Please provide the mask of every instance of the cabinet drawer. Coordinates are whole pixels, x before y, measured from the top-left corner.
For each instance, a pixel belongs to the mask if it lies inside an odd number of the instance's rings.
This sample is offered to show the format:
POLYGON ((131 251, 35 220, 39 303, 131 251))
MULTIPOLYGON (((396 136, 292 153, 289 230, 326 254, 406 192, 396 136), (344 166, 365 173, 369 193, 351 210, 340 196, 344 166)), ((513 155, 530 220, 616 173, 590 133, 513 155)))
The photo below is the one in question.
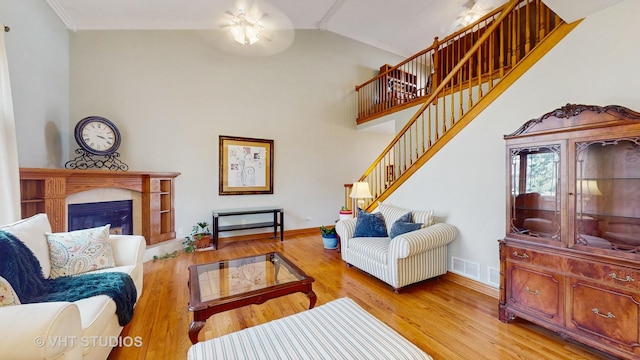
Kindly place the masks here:
POLYGON ((572 279, 569 280, 571 310, 568 321, 567 326, 591 338, 595 337, 600 341, 636 354, 640 356, 639 320, 640 304, 632 294, 609 288, 604 288, 600 285, 591 284, 580 280, 572 279))
POLYGON ((507 303, 513 307, 521 311, 526 312, 550 322, 563 325, 564 321, 563 314, 563 297, 564 281, 561 276, 551 273, 544 272, 519 266, 518 264, 509 264, 507 270, 509 274, 509 281, 507 285, 507 303))
POLYGON ((572 275, 584 277, 592 281, 601 283, 605 285, 617 287, 622 287, 631 291, 640 291, 640 272, 636 269, 596 262, 590 262, 582 260, 572 259, 567 260, 568 270, 572 275))
POLYGON ((564 258, 541 251, 533 250, 522 247, 511 246, 507 246, 506 257, 508 261, 515 262, 519 262, 544 267, 548 269, 561 269, 564 258))

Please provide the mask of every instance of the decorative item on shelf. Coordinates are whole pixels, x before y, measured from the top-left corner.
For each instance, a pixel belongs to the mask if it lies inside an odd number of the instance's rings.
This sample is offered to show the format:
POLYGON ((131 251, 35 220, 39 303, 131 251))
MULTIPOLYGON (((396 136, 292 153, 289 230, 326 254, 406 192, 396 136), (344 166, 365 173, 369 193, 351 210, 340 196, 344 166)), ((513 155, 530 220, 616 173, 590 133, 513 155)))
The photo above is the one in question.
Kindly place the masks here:
POLYGON ((335 227, 332 227, 320 226, 320 230, 323 241, 324 248, 327 249, 336 249, 338 244, 337 234, 336 231, 335 227))
POLYGON ((199 222, 193 226, 191 234, 184 239, 183 244, 185 247, 185 252, 189 253, 190 252, 205 250, 209 249, 213 249, 213 244, 208 222, 199 222))
POLYGON ((363 208, 365 204, 365 199, 374 198, 371 194, 368 182, 354 182, 352 187, 352 191, 350 197, 357 200, 357 204, 359 208, 363 208))
POLYGON ((353 211, 349 209, 345 206, 343 206, 341 210, 339 212, 339 220, 345 220, 349 219, 353 217, 353 211))
POLYGON ((121 155, 115 151, 119 148, 121 140, 120 132, 114 123, 105 118, 97 116, 89 116, 79 121, 76 125, 74 131, 75 140, 80 147, 74 152, 79 155, 65 164, 65 168, 85 170, 90 169, 105 169, 117 171, 127 171, 130 167, 118 159, 121 155), (99 156, 104 159, 97 159, 93 156, 99 156))

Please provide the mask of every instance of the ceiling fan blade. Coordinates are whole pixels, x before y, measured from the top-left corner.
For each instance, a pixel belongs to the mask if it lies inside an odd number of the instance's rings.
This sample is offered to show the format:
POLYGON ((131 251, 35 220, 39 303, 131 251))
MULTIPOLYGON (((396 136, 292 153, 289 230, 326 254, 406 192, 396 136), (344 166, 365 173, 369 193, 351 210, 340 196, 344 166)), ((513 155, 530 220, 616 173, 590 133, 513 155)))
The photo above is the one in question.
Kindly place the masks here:
POLYGON ((269 42, 273 41, 272 40, 272 37, 266 34, 262 33, 260 35, 260 39, 263 39, 269 42))

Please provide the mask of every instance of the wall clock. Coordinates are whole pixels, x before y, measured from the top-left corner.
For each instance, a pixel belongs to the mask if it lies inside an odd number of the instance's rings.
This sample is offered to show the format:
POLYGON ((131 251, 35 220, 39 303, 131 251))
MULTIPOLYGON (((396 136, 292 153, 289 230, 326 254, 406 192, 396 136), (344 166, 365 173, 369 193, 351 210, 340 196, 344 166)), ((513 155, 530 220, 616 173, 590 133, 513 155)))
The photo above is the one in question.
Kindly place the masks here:
POLYGON ((119 159, 120 155, 117 151, 121 142, 121 135, 116 125, 108 119, 98 116, 89 116, 79 121, 76 125, 74 131, 75 139, 80 148, 74 152, 79 155, 65 164, 65 168, 86 170, 91 169, 107 169, 117 171, 128 171, 128 166, 119 159))
POLYGON ((109 120, 103 117, 95 116, 90 116, 79 121, 76 125, 74 133, 76 141, 82 149, 92 154, 106 156, 114 153, 120 145, 121 139, 120 133, 117 127, 109 120))

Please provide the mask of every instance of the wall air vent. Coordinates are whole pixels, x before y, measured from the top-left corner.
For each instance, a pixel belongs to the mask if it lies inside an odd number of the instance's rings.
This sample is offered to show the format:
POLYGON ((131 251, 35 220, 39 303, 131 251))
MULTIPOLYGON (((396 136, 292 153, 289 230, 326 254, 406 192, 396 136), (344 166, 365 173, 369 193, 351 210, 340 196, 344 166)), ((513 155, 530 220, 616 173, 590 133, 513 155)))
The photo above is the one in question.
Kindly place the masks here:
POLYGON ((452 257, 451 271, 460 275, 471 278, 476 280, 480 280, 480 264, 475 262, 470 261, 455 257, 452 257))

